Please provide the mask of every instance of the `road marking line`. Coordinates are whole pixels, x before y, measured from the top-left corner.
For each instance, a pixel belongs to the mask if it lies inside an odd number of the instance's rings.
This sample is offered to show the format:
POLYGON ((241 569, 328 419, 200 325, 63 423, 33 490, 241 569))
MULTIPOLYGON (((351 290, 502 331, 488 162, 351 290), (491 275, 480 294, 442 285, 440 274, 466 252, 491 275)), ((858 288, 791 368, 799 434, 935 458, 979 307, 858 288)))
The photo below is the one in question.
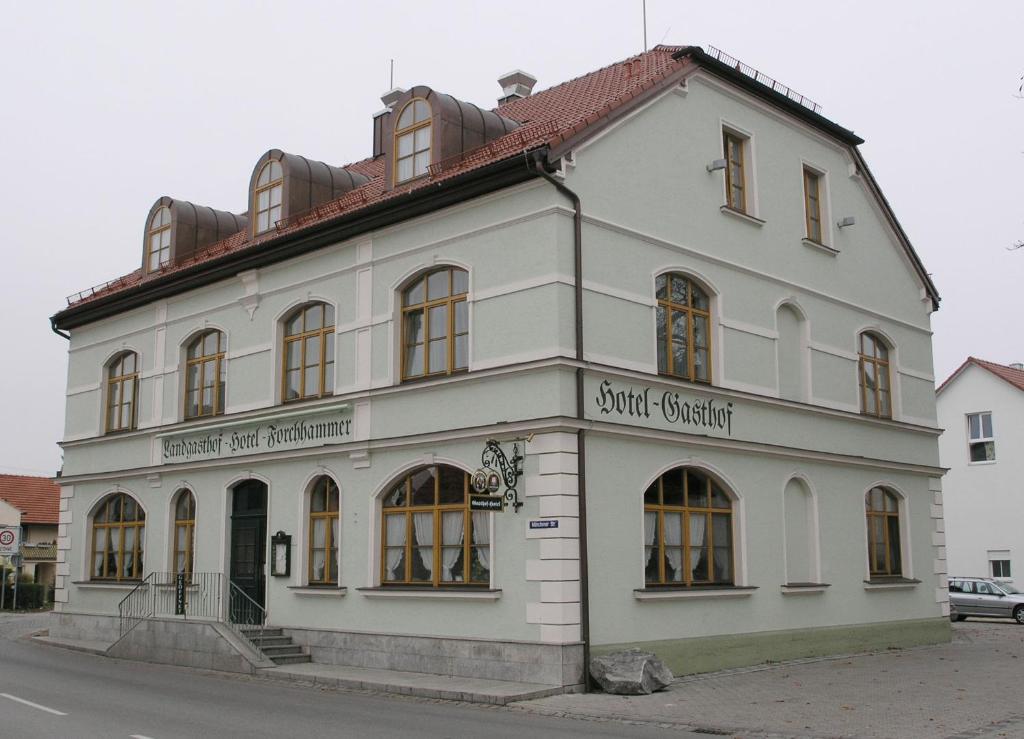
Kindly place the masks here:
POLYGON ((0 696, 23 704, 55 715, 64 716, 68 715, 67 713, 56 710, 6 693, 0 693, 0 696))
POLYGON ((136 734, 132 735, 129 735, 129 739, 151 739, 153 738, 143 735, 136 734))

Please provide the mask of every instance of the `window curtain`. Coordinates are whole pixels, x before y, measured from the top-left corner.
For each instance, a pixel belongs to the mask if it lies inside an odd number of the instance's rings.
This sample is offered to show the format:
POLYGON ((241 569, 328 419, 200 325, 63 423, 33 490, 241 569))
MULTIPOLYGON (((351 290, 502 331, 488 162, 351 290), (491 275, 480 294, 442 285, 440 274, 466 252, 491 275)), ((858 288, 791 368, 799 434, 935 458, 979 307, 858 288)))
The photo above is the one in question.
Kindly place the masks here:
POLYGON ((663 515, 664 525, 665 550, 673 572, 671 580, 682 581, 682 551, 681 547, 682 541, 682 516, 678 514, 667 514, 663 515))
POLYGON ((446 547, 442 548, 442 581, 449 582, 453 581, 452 570, 462 552, 461 546, 464 539, 464 516, 463 512, 451 513, 445 512, 442 516, 442 543, 446 545, 459 544, 460 548, 446 547))
POLYGON ((405 549, 406 539, 406 515, 390 515, 386 517, 387 555, 386 565, 389 575, 389 580, 399 579, 397 575, 397 570, 402 560, 405 549))
POLYGON ((413 513, 415 538, 420 558, 423 566, 432 577, 433 571, 433 527, 434 513, 413 513))
POLYGON ((702 557, 706 557, 706 547, 705 538, 707 521, 705 514, 691 514, 689 517, 690 568, 692 572, 698 569, 702 557))
MULTIPOLYGON (((490 572, 490 536, 489 525, 490 521, 488 512, 472 512, 472 538, 476 555, 478 560, 483 568, 490 572)), ((467 581, 472 579, 471 574, 466 577, 467 581)))
POLYGON ((646 553, 645 566, 650 566, 651 560, 653 556, 654 550, 653 544, 655 540, 657 531, 657 512, 645 512, 644 516, 645 532, 645 549, 646 553))

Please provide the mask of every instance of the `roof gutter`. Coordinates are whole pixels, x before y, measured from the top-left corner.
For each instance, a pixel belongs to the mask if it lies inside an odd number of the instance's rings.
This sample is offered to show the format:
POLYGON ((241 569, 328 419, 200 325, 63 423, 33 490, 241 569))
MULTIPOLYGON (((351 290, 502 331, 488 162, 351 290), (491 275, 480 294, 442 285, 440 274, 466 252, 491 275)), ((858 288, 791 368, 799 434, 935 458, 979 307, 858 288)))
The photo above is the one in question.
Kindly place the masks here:
POLYGON ((584 419, 584 365, 582 230, 582 209, 580 196, 551 174, 548 169, 554 167, 547 157, 550 152, 538 149, 527 162, 532 162, 534 172, 554 186, 556 190, 572 202, 574 214, 574 292, 575 358, 577 362, 575 373, 575 393, 576 417, 581 424, 577 431, 577 474, 580 582, 580 623, 583 646, 584 690, 590 692, 593 686, 589 667, 591 650, 587 521, 586 430, 581 426, 584 419))
POLYGON ((58 328, 56 320, 56 316, 50 318, 51 330, 56 334, 69 341, 71 337, 69 333, 63 331, 58 328))
POLYGON ((288 259, 482 195, 526 181, 536 176, 535 170, 523 168, 520 158, 513 156, 447 180, 424 187, 360 210, 354 213, 269 240, 260 244, 197 264, 162 277, 151 279, 111 295, 93 299, 58 312, 51 319, 52 329, 73 329, 172 296, 236 276, 239 272, 264 267, 288 259))

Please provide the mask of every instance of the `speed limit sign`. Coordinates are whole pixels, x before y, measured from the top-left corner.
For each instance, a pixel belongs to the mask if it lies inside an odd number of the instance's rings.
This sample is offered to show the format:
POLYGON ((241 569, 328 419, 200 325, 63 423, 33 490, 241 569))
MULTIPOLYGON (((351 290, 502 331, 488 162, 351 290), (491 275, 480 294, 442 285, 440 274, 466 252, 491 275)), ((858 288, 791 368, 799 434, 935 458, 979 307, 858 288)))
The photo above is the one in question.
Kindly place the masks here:
POLYGON ((0 556, 8 556, 18 554, 20 549, 20 527, 0 527, 0 556))

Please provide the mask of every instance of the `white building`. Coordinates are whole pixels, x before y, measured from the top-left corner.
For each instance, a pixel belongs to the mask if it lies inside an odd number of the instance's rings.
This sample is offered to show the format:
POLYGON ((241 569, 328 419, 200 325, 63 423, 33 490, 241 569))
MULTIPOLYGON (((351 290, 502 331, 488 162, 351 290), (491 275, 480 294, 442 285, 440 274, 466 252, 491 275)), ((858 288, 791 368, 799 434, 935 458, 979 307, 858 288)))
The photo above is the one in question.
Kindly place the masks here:
POLYGON ((945 428, 940 440, 940 459, 949 469, 944 479, 944 487, 949 572, 956 575, 996 577, 1010 582, 1024 574, 1024 469, 1024 367, 1020 364, 1003 365, 970 357, 937 389, 937 404, 940 427, 945 428))
MULTIPOLYGON (((585 653, 641 644, 663 655, 677 674, 783 658, 949 639, 930 322, 939 297, 856 148, 861 140, 786 87, 756 81, 720 52, 661 46, 540 93, 521 71, 502 78, 502 104, 490 112, 422 86, 388 93, 373 123, 373 157, 341 168, 272 150, 259 159, 249 181, 249 212, 240 216, 161 197, 147 216, 140 270, 74 298, 52 321, 70 340, 56 636, 119 635, 118 615, 182 571, 194 579, 189 598, 196 603, 213 580, 300 644, 315 661, 579 685, 585 653), (476 470, 506 472, 491 439, 509 456, 525 449, 524 478, 509 477, 523 506, 492 512, 472 508, 468 494, 476 470)), ((148 618, 113 653, 200 665, 204 657, 176 644, 196 644, 190 625, 164 622, 162 644, 145 641, 148 618)), ((213 666, 247 670, 250 662, 223 659, 213 666)))

